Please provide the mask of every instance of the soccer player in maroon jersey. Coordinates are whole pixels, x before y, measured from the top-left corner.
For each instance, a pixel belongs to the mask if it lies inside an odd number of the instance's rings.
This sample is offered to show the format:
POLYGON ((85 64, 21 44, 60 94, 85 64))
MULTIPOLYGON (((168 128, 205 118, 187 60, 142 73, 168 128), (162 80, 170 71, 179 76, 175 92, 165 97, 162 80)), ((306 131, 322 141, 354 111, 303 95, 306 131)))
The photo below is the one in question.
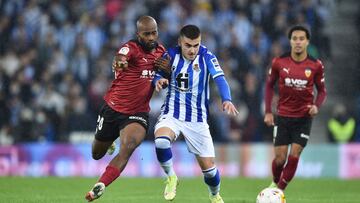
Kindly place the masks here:
POLYGON ((307 49, 310 39, 310 32, 305 26, 297 25, 289 29, 288 37, 290 41, 291 48, 291 52, 273 59, 266 84, 265 91, 265 113, 264 122, 269 126, 274 126, 274 145, 275 157, 272 163, 273 182, 270 187, 277 187, 284 190, 294 176, 297 168, 299 158, 304 147, 305 147, 310 136, 311 125, 313 117, 318 114, 319 109, 326 97, 324 67, 321 61, 312 57, 307 53, 307 49), (279 99, 277 109, 277 114, 276 125, 274 122, 274 118, 271 107, 274 90, 274 86, 277 81, 278 85, 279 99), (314 99, 314 84, 317 90, 317 94, 316 99, 314 99), (290 151, 288 155, 288 148, 290 144, 290 151))
MULTIPOLYGON (((120 151, 111 161, 108 165, 98 181, 90 191, 86 194, 85 198, 90 202, 98 198, 103 194, 105 187, 112 183, 120 174, 125 167, 131 155, 140 143, 144 140, 148 126, 148 112, 150 111, 149 102, 154 90, 151 82, 155 74, 156 59, 160 58, 165 51, 165 48, 157 43, 158 35, 158 29, 156 21, 151 16, 141 16, 136 23, 137 29, 137 39, 128 41, 120 48, 115 57, 112 66, 115 76, 109 89, 104 97, 105 103, 100 110, 97 122, 97 126, 92 148, 92 157, 96 160, 102 158, 115 140, 120 136, 120 151)), ((160 69, 166 66, 159 66, 160 69)))

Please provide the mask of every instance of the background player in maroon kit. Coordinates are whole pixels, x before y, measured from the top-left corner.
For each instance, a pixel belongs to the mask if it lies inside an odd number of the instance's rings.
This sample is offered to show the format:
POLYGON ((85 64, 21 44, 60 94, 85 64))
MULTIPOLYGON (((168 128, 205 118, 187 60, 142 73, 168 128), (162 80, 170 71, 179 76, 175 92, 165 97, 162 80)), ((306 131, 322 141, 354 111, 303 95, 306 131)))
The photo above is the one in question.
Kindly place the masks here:
POLYGON ((272 163, 273 181, 270 187, 277 187, 284 190, 295 174, 301 152, 306 145, 309 138, 312 120, 312 117, 317 114, 321 105, 324 101, 326 97, 325 81, 324 74, 324 67, 321 61, 313 58, 307 53, 310 37, 310 32, 306 27, 297 25, 291 28, 288 34, 291 47, 291 52, 279 57, 273 59, 266 84, 265 91, 265 113, 264 122, 269 126, 274 126, 274 117, 272 113, 271 106, 275 83, 278 81, 279 97, 276 124, 274 127, 274 135, 275 157, 272 163), (314 84, 317 90, 317 95, 314 101, 314 84), (288 155, 288 146, 291 145, 290 152, 288 155))
POLYGON ((158 35, 158 30, 156 21, 151 16, 141 16, 137 22, 137 39, 127 42, 120 48, 115 57, 112 66, 115 76, 111 86, 104 97, 105 103, 100 110, 97 122, 95 138, 93 142, 92 155, 95 160, 102 158, 114 141, 120 136, 120 151, 111 161, 98 181, 85 197, 88 201, 92 201, 98 198, 103 194, 105 187, 112 183, 118 177, 125 167, 132 153, 145 137, 148 126, 148 113, 150 110, 149 101, 153 93, 153 87, 151 82, 155 73, 156 59, 162 56, 166 49, 157 43, 158 35))

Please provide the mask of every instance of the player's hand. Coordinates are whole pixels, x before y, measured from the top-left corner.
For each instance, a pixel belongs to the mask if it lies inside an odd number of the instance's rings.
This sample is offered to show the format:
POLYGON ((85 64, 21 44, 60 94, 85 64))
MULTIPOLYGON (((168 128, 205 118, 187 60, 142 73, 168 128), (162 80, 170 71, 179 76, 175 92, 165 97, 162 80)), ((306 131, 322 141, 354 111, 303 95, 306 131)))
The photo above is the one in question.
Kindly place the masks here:
POLYGON ((223 105, 223 111, 227 112, 228 115, 233 115, 235 116, 239 114, 239 113, 236 108, 231 101, 224 101, 222 107, 223 105))
POLYGON ((308 106, 309 110, 308 112, 311 117, 312 117, 318 114, 319 110, 318 112, 318 107, 315 105, 308 105, 307 108, 308 106))
POLYGON ((127 70, 128 66, 128 62, 126 56, 122 55, 117 55, 119 56, 115 56, 112 64, 112 68, 113 72, 116 71, 120 71, 127 70))
POLYGON ((168 79, 162 78, 160 79, 157 81, 156 80, 155 88, 158 93, 161 89, 163 89, 167 87, 169 83, 168 79))
POLYGON ((264 117, 264 123, 268 126, 272 126, 276 125, 274 123, 274 117, 272 113, 266 113, 264 117))
POLYGON ((157 58, 154 62, 154 67, 155 65, 156 70, 161 70, 168 74, 171 72, 170 63, 171 58, 170 57, 169 55, 166 55, 166 58, 161 57, 157 58))

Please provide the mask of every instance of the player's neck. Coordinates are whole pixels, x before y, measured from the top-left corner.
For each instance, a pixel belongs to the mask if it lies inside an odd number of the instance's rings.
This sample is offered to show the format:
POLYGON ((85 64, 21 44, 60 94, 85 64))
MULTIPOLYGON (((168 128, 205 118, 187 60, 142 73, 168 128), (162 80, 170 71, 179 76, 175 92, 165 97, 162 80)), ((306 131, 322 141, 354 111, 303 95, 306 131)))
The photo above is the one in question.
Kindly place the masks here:
POLYGON ((307 55, 307 52, 303 52, 300 54, 296 54, 295 52, 291 52, 291 57, 294 61, 299 62, 304 61, 307 57, 308 53, 307 55))
POLYGON ((189 62, 194 61, 187 58, 183 55, 182 57, 184 60, 185 61, 188 63, 191 63, 189 62))

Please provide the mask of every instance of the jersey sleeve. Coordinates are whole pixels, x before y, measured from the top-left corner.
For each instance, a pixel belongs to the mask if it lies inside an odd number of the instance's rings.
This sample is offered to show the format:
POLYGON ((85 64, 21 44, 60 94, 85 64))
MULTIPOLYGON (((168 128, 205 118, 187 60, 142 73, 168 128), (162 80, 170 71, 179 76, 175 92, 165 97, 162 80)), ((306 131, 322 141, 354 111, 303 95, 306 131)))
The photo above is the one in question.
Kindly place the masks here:
POLYGON ((326 94, 325 81, 325 77, 324 66, 320 60, 317 60, 318 66, 318 71, 317 71, 315 76, 314 77, 314 81, 317 91, 317 96, 315 101, 315 105, 319 108, 324 102, 326 98, 327 92, 326 94))
POLYGON ((133 57, 135 52, 136 52, 136 48, 131 42, 127 42, 129 43, 126 43, 120 47, 117 53, 118 57, 119 55, 122 56, 120 55, 126 56, 128 62, 132 57, 133 57))
POLYGON ((265 112, 267 113, 271 113, 272 111, 271 105, 274 92, 274 86, 276 81, 278 80, 279 74, 277 62, 277 58, 274 58, 272 62, 271 66, 269 70, 268 75, 265 86, 265 112))
POLYGON ((205 55, 205 60, 207 68, 211 75, 214 80, 216 77, 224 75, 224 73, 218 61, 218 60, 215 55, 210 52, 207 52, 205 55))
POLYGON ((231 97, 230 88, 224 76, 218 76, 220 77, 216 77, 214 80, 218 88, 220 95, 222 99, 222 102, 229 101, 231 101, 231 97))

